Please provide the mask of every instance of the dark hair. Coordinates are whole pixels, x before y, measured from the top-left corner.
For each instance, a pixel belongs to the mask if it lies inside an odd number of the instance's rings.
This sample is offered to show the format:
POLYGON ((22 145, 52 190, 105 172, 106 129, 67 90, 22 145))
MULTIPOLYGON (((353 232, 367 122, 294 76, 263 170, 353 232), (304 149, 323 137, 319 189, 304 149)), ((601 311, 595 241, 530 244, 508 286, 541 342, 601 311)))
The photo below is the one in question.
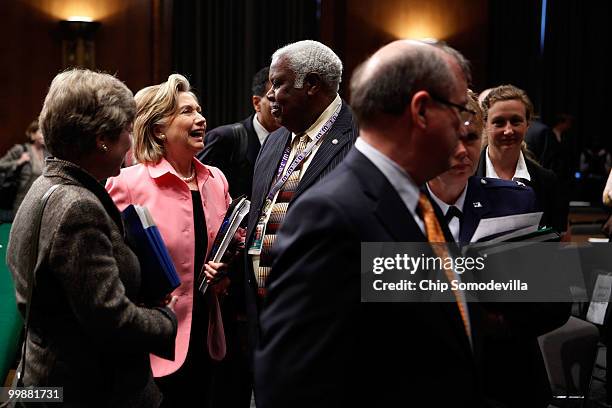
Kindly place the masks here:
POLYGON ((452 92, 454 85, 454 75, 449 65, 440 51, 446 52, 455 58, 457 62, 465 72, 466 81, 469 77, 469 67, 464 63, 465 59, 455 50, 451 53, 447 52, 450 47, 443 48, 430 46, 415 46, 380 64, 374 73, 365 73, 369 58, 355 70, 351 80, 351 106, 359 121, 364 124, 370 123, 380 114, 400 115, 406 108, 415 93, 421 90, 426 90, 443 98, 452 92))
POLYGON ((269 66, 266 66, 258 71, 253 77, 252 82, 252 95, 263 97, 265 95, 268 81, 269 79, 269 66))
POLYGON ((28 141, 32 141, 32 135, 38 131, 40 127, 39 126, 38 120, 36 119, 30 123, 26 129, 25 133, 28 141))

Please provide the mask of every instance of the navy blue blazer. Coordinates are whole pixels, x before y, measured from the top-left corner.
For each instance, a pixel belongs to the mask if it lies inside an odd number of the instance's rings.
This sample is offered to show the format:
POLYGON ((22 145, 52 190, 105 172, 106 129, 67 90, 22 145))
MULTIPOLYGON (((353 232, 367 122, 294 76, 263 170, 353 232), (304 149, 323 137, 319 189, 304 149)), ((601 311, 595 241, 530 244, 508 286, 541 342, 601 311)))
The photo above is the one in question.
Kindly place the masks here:
MULTIPOLYGON (((487 311, 489 318, 484 320, 483 329, 484 391, 488 398, 505 404, 509 407, 546 407, 551 397, 551 391, 537 337, 563 325, 569 317, 571 304, 555 303, 482 303, 483 308, 487 311)), ((555 175, 526 158, 527 165, 532 181, 533 188, 522 186, 516 182, 475 176, 469 179, 464 208, 464 218, 460 231, 461 242, 469 242, 480 219, 545 210, 540 224, 549 225, 554 216, 559 214, 554 205, 556 196, 546 196, 558 192, 555 175)), ((484 174, 486 166, 483 150, 477 174, 484 174)))
POLYGON ((468 179, 467 190, 463 208, 463 217, 460 228, 460 242, 469 243, 481 219, 536 212, 538 211, 537 199, 534 190, 522 183, 498 179, 473 176, 468 179))
MULTIPOLYGON (((542 218, 540 225, 554 228, 558 232, 566 231, 567 227, 568 211, 568 203, 561 194, 560 186, 557 176, 550 170, 544 168, 525 155, 525 160, 528 171, 531 177, 531 181, 526 183, 533 188, 536 195, 539 210, 544 212, 542 218)), ((486 177, 486 147, 481 153, 479 165, 475 174, 477 176, 486 177)))
MULTIPOLYGON (((323 178, 341 162, 354 144, 358 134, 358 128, 349 106, 343 101, 340 112, 335 122, 323 139, 318 149, 301 179, 288 208, 290 208, 297 198, 323 178)), ((262 147, 255 165, 251 198, 251 208, 249 213, 246 243, 246 248, 249 248, 253 240, 253 233, 265 200, 278 169, 284 150, 291 140, 291 132, 283 127, 268 135, 262 147)), ((257 283, 248 251, 244 251, 245 275, 245 297, 249 327, 249 338, 250 352, 252 353, 258 338, 258 328, 260 303, 257 297, 257 283)))
MULTIPOLYGON (((274 251, 275 259, 269 279, 268 298, 261 317, 261 339, 255 358, 255 393, 258 406, 269 408, 329 408, 357 406, 387 407, 404 406, 423 399, 432 407, 452 406, 481 407, 476 353, 470 347, 457 306, 453 303, 362 303, 360 298, 361 272, 360 258, 362 242, 425 242, 426 238, 394 188, 373 163, 354 148, 336 169, 296 200, 279 231, 274 251)), ((478 304, 469 304, 475 350, 479 349, 478 321, 472 311, 478 304)))

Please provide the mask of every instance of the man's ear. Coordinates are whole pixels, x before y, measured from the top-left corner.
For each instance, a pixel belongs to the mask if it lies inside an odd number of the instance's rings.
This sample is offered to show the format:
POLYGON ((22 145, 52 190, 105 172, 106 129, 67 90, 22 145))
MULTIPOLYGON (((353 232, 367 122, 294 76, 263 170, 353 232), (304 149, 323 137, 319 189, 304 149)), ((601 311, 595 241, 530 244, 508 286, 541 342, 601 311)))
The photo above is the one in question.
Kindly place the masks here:
POLYGON ((428 104, 431 99, 430 95, 425 91, 418 91, 412 98, 410 103, 407 109, 410 109, 410 116, 414 125, 415 126, 420 127, 424 129, 427 125, 427 114, 428 104))
POLYGON ((304 79, 304 87, 307 87, 306 90, 309 95, 313 95, 321 91, 322 84, 322 80, 319 74, 315 73, 307 73, 304 79))
POLYGON ((262 98, 263 97, 261 97, 257 95, 253 95, 252 98, 252 103, 253 107, 256 112, 260 112, 261 109, 259 105, 262 98))

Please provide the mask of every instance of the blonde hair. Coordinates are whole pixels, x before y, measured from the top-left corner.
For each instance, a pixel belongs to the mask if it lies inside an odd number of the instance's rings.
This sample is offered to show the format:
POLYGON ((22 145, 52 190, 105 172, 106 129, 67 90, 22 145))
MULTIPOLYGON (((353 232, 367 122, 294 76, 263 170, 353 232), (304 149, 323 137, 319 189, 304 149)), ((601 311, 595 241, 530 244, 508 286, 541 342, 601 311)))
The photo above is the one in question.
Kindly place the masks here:
POLYGON ((478 101, 478 95, 469 88, 467 92, 468 99, 467 103, 467 107, 472 110, 476 113, 473 120, 476 130, 479 134, 481 138, 481 150, 484 145, 484 140, 487 140, 486 135, 484 123, 484 118, 483 111, 479 102, 478 101))
POLYGON ((506 85, 501 85, 491 89, 482 102, 482 106, 484 114, 484 120, 487 121, 488 117, 488 112, 491 106, 500 101, 515 100, 521 101, 525 105, 525 110, 527 123, 529 123, 533 115, 534 108, 532 103, 525 91, 513 85, 508 84, 506 85))
POLYGON ((188 92, 197 100, 191 89, 189 81, 183 76, 179 74, 171 74, 166 82, 141 89, 135 96, 136 106, 136 116, 133 128, 134 157, 137 162, 156 164, 165 156, 164 142, 156 133, 156 126, 164 126, 171 122, 177 114, 179 93, 188 92))

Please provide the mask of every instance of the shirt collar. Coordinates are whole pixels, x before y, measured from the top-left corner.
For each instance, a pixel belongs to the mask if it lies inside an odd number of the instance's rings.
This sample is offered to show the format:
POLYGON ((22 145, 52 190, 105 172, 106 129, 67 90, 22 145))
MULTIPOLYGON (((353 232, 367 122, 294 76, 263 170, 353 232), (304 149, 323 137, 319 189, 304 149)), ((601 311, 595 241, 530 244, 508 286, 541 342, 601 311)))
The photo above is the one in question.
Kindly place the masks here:
POLYGON ((447 212, 451 205, 456 206, 463 214, 463 210, 467 189, 467 183, 462 192, 455 202, 456 203, 448 204, 446 203, 436 196, 434 192, 430 188, 428 183, 427 188, 432 198, 440 208, 443 214, 446 215, 447 212))
MULTIPOLYGON (((168 173, 171 173, 180 178, 181 177, 172 166, 164 157, 156 164, 152 164, 150 163, 146 165, 150 176, 155 179, 160 177, 168 173)), ((214 178, 214 176, 207 167, 200 162, 194 157, 193 160, 194 166, 198 180, 206 180, 209 176, 214 178)))
MULTIPOLYGON (((337 94, 335 98, 321 114, 318 118, 305 132, 311 141, 315 135, 316 136, 323 126, 332 116, 335 111, 342 103, 341 97, 337 94)), ((292 142, 297 135, 292 132, 292 142)))
POLYGON ((394 188, 406 206, 414 216, 416 213, 420 192, 418 187, 411 178, 409 174, 392 160, 372 146, 360 137, 356 139, 355 148, 367 157, 383 174, 394 188))
POLYGON ((252 121, 254 129, 256 133, 259 140, 260 144, 263 144, 265 140, 269 133, 265 128, 259 121, 256 113, 253 117, 253 121, 252 121))
MULTIPOLYGON (((514 176, 512 177, 513 179, 520 178, 525 179, 531 181, 530 175, 527 169, 526 164, 523 153, 519 151, 519 156, 515 170, 514 176)), ((491 161, 489 157, 489 146, 487 146, 486 151, 485 157, 486 161, 486 177, 495 178, 500 178, 497 174, 491 161)))

